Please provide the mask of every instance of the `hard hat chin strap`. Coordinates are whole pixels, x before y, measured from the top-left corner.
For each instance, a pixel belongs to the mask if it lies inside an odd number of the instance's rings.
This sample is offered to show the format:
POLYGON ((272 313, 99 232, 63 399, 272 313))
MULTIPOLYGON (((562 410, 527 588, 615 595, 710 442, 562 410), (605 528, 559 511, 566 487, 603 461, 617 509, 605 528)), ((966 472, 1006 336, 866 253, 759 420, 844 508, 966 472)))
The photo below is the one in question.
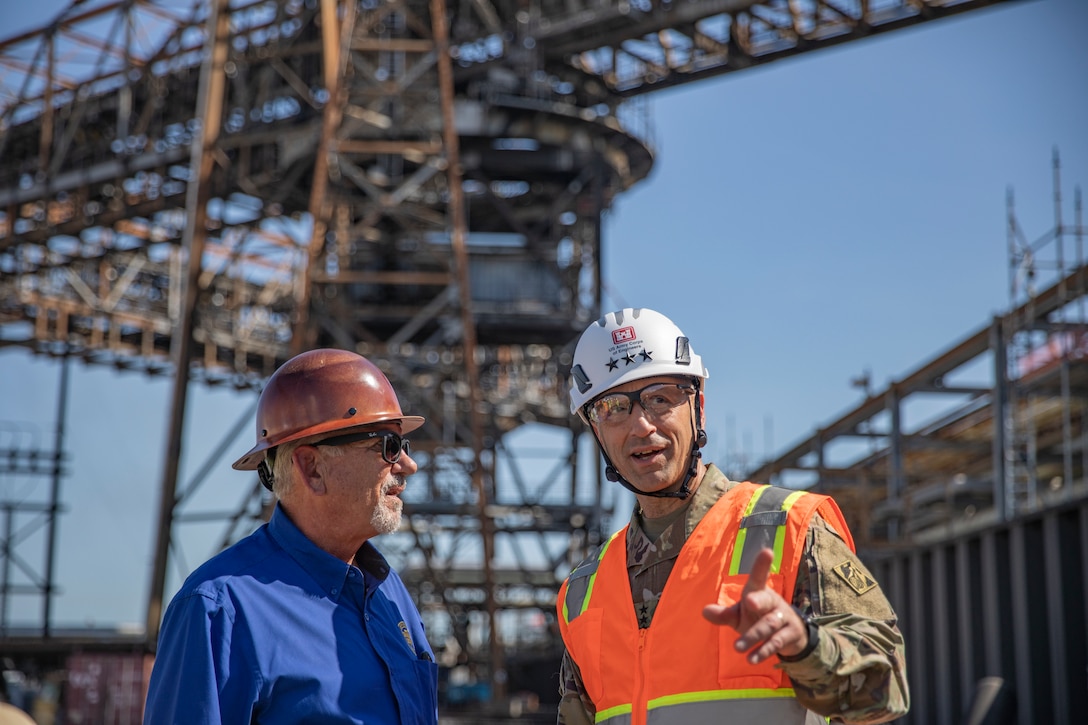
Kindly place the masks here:
POLYGON ((275 449, 268 449, 265 459, 258 463, 257 470, 258 476, 261 483, 268 491, 273 491, 274 476, 273 474, 275 449))

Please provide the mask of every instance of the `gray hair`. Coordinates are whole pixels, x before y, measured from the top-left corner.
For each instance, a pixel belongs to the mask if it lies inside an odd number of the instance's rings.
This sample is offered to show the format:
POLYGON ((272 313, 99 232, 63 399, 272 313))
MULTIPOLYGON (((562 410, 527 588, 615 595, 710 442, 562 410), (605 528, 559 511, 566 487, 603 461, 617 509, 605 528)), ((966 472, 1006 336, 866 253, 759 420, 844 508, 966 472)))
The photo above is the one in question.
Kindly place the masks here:
MULTIPOLYGON (((304 441, 290 441, 275 447, 273 455, 273 481, 272 490, 277 499, 282 500, 289 491, 294 483, 293 476, 293 453, 300 445, 316 445, 319 441, 310 442, 304 441)), ((325 446, 324 455, 331 457, 340 457, 344 452, 339 446, 325 446)))

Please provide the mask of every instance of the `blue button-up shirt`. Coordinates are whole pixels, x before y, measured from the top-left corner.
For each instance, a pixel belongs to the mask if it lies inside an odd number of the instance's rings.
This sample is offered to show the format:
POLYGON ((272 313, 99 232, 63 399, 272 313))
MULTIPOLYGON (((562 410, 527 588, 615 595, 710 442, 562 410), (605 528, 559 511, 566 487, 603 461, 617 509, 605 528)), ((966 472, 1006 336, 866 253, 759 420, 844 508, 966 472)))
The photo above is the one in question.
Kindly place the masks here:
POLYGON ((437 721, 437 667, 418 612, 398 575, 368 541, 355 558, 361 567, 351 566, 313 545, 278 506, 268 524, 199 567, 187 580, 166 609, 144 714, 144 725, 348 723, 434 725, 437 721))

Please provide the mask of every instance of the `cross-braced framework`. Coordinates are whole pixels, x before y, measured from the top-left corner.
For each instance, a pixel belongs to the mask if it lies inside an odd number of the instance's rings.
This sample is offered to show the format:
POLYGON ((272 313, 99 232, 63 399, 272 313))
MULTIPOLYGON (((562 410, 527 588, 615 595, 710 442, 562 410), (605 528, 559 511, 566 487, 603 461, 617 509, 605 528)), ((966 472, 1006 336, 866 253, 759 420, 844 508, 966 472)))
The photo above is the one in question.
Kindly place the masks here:
POLYGON ((40 603, 44 637, 51 635, 53 596, 56 585, 53 574, 57 558, 57 514, 60 509, 60 488, 67 471, 64 449, 65 427, 64 411, 69 390, 70 368, 67 362, 62 366, 59 384, 57 425, 51 433, 26 424, 0 423, 0 639, 9 635, 8 605, 16 595, 32 596, 40 603))
POLYGON ((861 543, 876 545, 924 542, 1029 514, 1046 506, 1088 495, 1084 480, 1088 465, 1088 370, 1085 339, 1088 332, 1088 274, 1081 190, 1075 187, 1072 221, 1063 215, 1059 156, 1053 158, 1055 225, 1036 239, 1029 239, 1016 217, 1013 192, 1008 193, 1009 309, 987 325, 881 391, 867 391, 866 401, 781 455, 746 474, 754 480, 773 480, 832 493, 843 506, 861 543), (903 421, 908 407, 913 415, 909 425, 903 421))
MULTIPOLYGON (((448 33, 425 4, 264 3, 199 5, 171 14, 155 3, 119 4, 72 15, 55 25, 38 58, 44 79, 29 71, 5 130, 5 343, 161 374, 187 368, 195 381, 254 389, 289 354, 315 345, 353 348, 382 365, 410 409, 431 422, 416 442, 424 482, 408 500, 408 528, 386 542, 454 661, 503 670, 501 631, 526 632, 518 622, 530 618, 545 643, 557 578, 577 555, 570 543, 596 540, 609 512, 597 493, 575 490, 577 436, 566 407, 564 364, 568 344, 595 311, 600 217, 612 197, 648 173, 652 157, 645 142, 625 131, 611 108, 584 114, 539 93, 521 97, 504 77, 501 99, 484 79, 453 79, 448 33), (570 452, 554 452, 549 481, 528 483, 504 453, 503 436, 529 421, 569 429, 570 452), (70 81, 71 96, 45 92, 60 82, 54 61, 67 40, 87 46, 88 26, 105 23, 96 75, 70 81), (136 38, 159 38, 141 54, 136 38)), ((177 524, 208 517, 190 506, 199 484, 176 486, 187 379, 178 378, 171 413, 175 449, 167 453, 148 626, 150 646, 160 615, 177 524)), ((230 516, 226 544, 261 516, 264 502, 253 494, 230 516)))
MULTIPOLYGON (((996 0, 630 2, 337 0, 94 0, 75 3, 46 27, 0 43, 0 343, 175 378, 146 632, 153 647, 178 523, 211 516, 192 508, 207 468, 185 487, 177 483, 189 381, 255 390, 291 353, 317 345, 354 349, 382 365, 410 410, 430 420, 416 441, 424 483, 409 504, 408 526, 386 544, 445 643, 446 661, 476 664, 501 694, 506 679, 502 630, 548 643, 555 586, 574 558, 602 535, 612 513, 595 468, 579 463, 580 426, 567 412, 565 385, 572 341, 600 309, 601 218, 617 196, 647 176, 654 160, 643 106, 633 96, 994 4, 996 0), (525 459, 506 444, 510 433, 529 423, 545 424, 568 438, 539 476, 527 475, 525 459)), ((227 524, 224 545, 253 526, 267 507, 256 482, 240 506, 218 516, 227 524)))

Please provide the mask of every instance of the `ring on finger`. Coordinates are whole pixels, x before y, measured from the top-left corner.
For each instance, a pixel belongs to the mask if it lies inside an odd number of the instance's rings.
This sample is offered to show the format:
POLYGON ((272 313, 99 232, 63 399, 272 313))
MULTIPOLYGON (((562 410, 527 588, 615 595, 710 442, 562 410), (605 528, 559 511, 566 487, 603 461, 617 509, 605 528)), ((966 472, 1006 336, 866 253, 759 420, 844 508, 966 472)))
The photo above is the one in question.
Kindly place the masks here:
POLYGON ((784 622, 785 616, 784 618, 784 613, 780 610, 776 610, 775 614, 779 623, 780 623, 784 622))

